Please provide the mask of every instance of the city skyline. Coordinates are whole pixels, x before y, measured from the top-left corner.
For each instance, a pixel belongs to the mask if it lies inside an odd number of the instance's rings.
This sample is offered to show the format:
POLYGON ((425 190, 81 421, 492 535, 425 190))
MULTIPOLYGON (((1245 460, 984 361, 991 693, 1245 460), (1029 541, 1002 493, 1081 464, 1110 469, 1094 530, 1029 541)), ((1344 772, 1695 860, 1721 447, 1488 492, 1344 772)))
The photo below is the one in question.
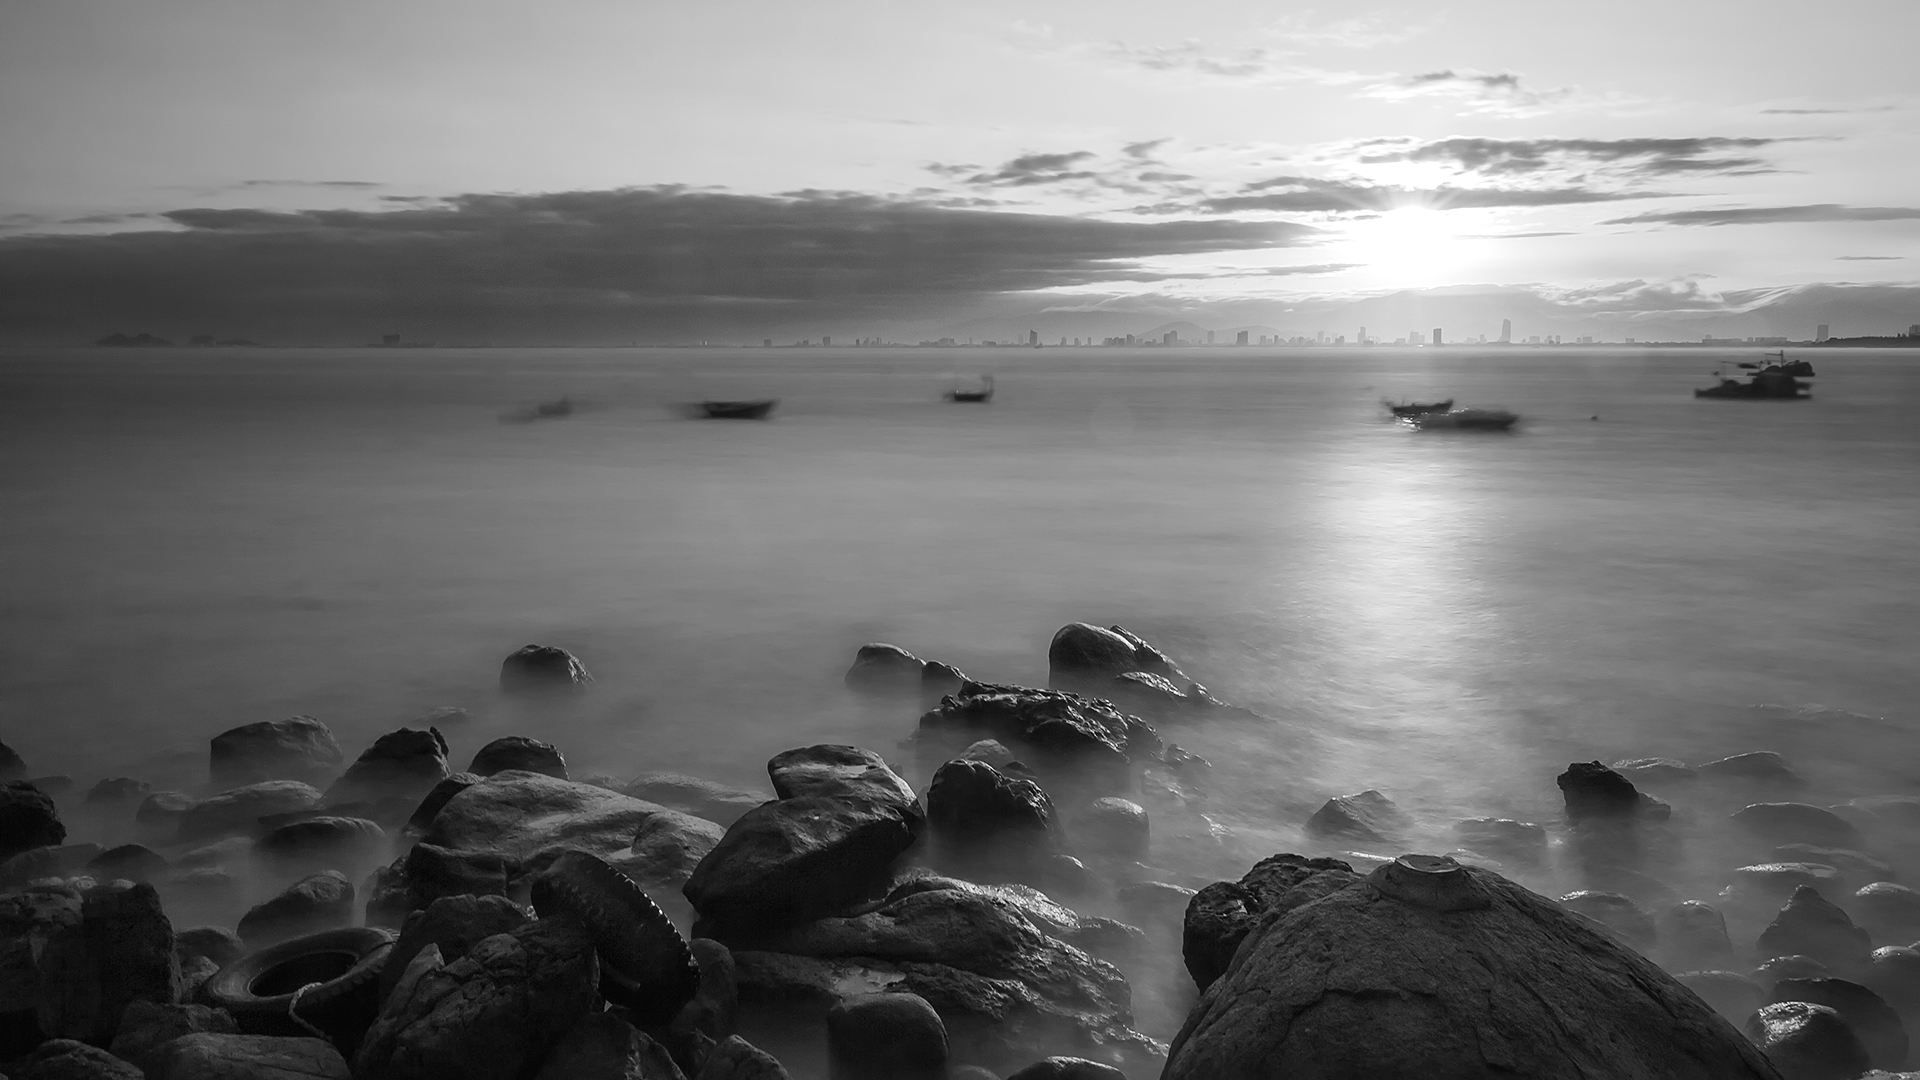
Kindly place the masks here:
POLYGON ((1540 17, 1495 0, 1435 10, 1408 2, 1279 14, 1251 4, 980 6, 903 10, 846 2, 801 14, 765 4, 653 11, 576 0, 535 9, 514 0, 476 12, 439 0, 302 10, 187 1, 162 8, 116 0, 40 1, 0 12, 0 289, 0 341, 72 342, 114 331, 350 344, 396 329, 417 338, 595 342, 809 337, 836 326, 883 338, 1104 337, 1169 320, 1283 328, 1451 325, 1492 338, 1505 318, 1534 336, 1659 339, 1900 333, 1920 315, 1920 209, 1899 181, 1920 159, 1904 43, 1920 28, 1920 9, 1892 0, 1842 0, 1815 15, 1789 4, 1626 5, 1540 17), (672 41, 724 41, 725 49, 662 47, 672 41))

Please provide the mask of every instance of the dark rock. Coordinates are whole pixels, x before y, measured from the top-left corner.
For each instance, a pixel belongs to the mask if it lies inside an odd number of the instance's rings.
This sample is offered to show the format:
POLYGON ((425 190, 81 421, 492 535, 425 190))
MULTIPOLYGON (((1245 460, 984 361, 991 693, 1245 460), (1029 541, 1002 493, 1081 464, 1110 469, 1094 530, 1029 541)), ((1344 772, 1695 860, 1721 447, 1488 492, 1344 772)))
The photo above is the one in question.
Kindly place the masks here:
POLYGON ((10 781, 0 786, 0 862, 31 849, 61 845, 65 840, 66 830, 50 797, 27 781, 10 781))
POLYGON ((799 797, 764 804, 740 818, 698 865, 682 889, 703 920, 696 932, 733 944, 739 935, 772 930, 827 915, 876 893, 886 883, 893 861, 913 844, 917 825, 897 804, 829 797, 799 797))
POLYGON ((180 931, 176 933, 176 953, 182 956, 201 956, 211 959, 216 965, 223 966, 241 957, 247 949, 237 934, 222 927, 204 926, 180 931))
POLYGON ((962 847, 1008 839, 1046 842, 1051 839, 1056 822, 1053 804, 1045 791, 1034 781, 1010 776, 984 761, 963 758, 946 762, 935 773, 927 791, 927 816, 937 838, 944 844, 962 847))
POLYGON ((328 805, 390 797, 405 799, 416 803, 450 774, 447 742, 436 727, 423 729, 403 728, 380 736, 326 791, 328 805))
POLYGON ((1112 857, 1138 859, 1145 857, 1151 845, 1151 826, 1146 810, 1137 803, 1119 797, 1103 797, 1092 802, 1075 818, 1072 834, 1078 843, 1112 857))
POLYGON ((1875 950, 1871 955, 1869 966, 1861 981, 1903 1015, 1911 1016, 1920 1013, 1920 951, 1910 946, 1886 946, 1875 950))
POLYGON ((1908 1037, 1899 1016, 1878 994, 1862 984, 1838 978, 1783 979, 1771 989, 1770 1003, 1803 1002, 1833 1008, 1866 1046, 1872 1067, 1895 1070, 1905 1064, 1908 1048, 1908 1037))
POLYGON ((1455 827, 1456 837, 1462 847, 1493 858, 1518 862, 1535 862, 1545 857, 1547 850, 1547 833, 1542 825, 1509 819, 1475 818, 1459 821, 1455 827))
POLYGON ((162 1003, 137 1000, 128 1004, 121 1016, 116 1034, 109 1048, 113 1055, 131 1063, 144 1072, 158 1075, 161 1049, 175 1038, 196 1033, 237 1034, 238 1029, 232 1017, 223 1010, 202 1005, 162 1003))
POLYGON ((1091 687, 1103 684, 1114 676, 1136 671, 1157 675, 1182 684, 1190 681, 1166 656, 1120 626, 1104 629, 1082 622, 1061 627, 1049 645, 1049 680, 1051 685, 1091 687))
POLYGON ((1595 819, 1628 820, 1632 819, 1665 820, 1670 813, 1666 805, 1640 793, 1628 779, 1597 761, 1572 763, 1556 780, 1563 793, 1567 819, 1575 823, 1595 819))
POLYGON ((423 727, 437 729, 467 724, 471 718, 467 710, 457 706, 438 706, 413 722, 423 727))
POLYGON ((314 874, 295 882, 278 895, 250 909, 240 920, 236 931, 249 948, 257 949, 296 937, 338 927, 353 925, 355 889, 342 873, 330 870, 314 874))
POLYGON ((1732 946, 1723 914, 1711 905, 1688 899, 1663 910, 1657 920, 1657 938, 1664 964, 1669 970, 1685 970, 1714 969, 1729 964, 1732 959, 1732 946))
POLYGON ((1162 749, 1155 730, 1137 717, 1122 715, 1108 702, 1065 692, 969 681, 919 720, 922 731, 981 730, 1004 742, 1015 739, 1051 764, 1079 765, 1108 770, 1123 769, 1131 762, 1144 762, 1162 749))
POLYGON ((1754 970, 1754 978, 1761 985, 1769 990, 1779 982, 1788 979, 1829 977, 1831 973, 1826 965, 1810 957, 1802 955, 1783 955, 1769 958, 1754 970))
POLYGON ((357 871, 366 864, 382 860, 388 847, 387 836, 378 824, 364 819, 322 816, 280 826, 258 841, 253 849, 256 856, 272 864, 308 866, 346 867, 357 871))
POLYGON ((541 774, 565 781, 569 779, 564 758, 552 744, 522 736, 506 736, 490 742, 478 751, 466 771, 485 777, 508 771, 521 771, 541 774))
POLYGON ((722 1040, 709 1051, 704 1065, 694 1080, 790 1080, 788 1073, 775 1058, 738 1036, 731 1036, 722 1040))
POLYGON ((1856 927, 1844 911, 1827 901, 1814 889, 1803 886, 1797 889, 1770 925, 1761 934, 1758 942, 1761 955, 1776 956, 1801 955, 1812 957, 1842 975, 1862 969, 1869 957, 1871 946, 1868 932, 1856 927))
POLYGON ((995 739, 983 739, 970 744, 960 755, 960 759, 984 762, 1004 772, 1020 764, 1013 752, 995 739))
POLYGON ((1180 923, 1197 890, 1156 880, 1123 885, 1117 892, 1117 900, 1128 918, 1140 924, 1180 923))
POLYGON ((1799 887, 1806 886, 1838 895, 1840 880, 1839 872, 1831 866, 1813 863, 1761 863, 1735 869, 1732 873, 1732 895, 1773 905, 1781 904, 1799 887))
POLYGON ((998 1074, 974 1065, 960 1065, 950 1070, 949 1080, 1001 1080, 998 1074))
POLYGON ((1855 826, 1830 810, 1804 803, 1781 802, 1752 804, 1733 814, 1731 819, 1739 826, 1771 844, 1802 843, 1845 848, 1859 847, 1862 838, 1855 826))
POLYGON ((922 697, 931 700, 937 700, 945 695, 958 692, 969 679, 962 671, 951 665, 935 661, 928 661, 922 670, 921 677, 921 689, 922 697))
POLYGON ((1567 894, 1560 899, 1561 906, 1598 923, 1618 940, 1643 954, 1651 952, 1658 938, 1656 923, 1652 915, 1632 899, 1616 893, 1583 890, 1567 894))
POLYGON ((845 684, 855 689, 873 691, 920 690, 926 662, 905 649, 886 643, 870 643, 859 648, 853 663, 844 676, 845 684))
POLYGON ((23 779, 28 771, 23 760, 15 750, 3 742, 0 742, 0 783, 23 779))
POLYGON ((0 862, 0 888, 18 888, 36 879, 48 877, 70 877, 77 873, 100 853, 100 845, 88 843, 31 848, 0 862))
POLYGON ((725 829, 711 820, 670 811, 653 815, 643 822, 634 835, 627 858, 609 860, 634 879, 662 888, 676 890, 685 883, 699 863, 723 838, 725 829))
POLYGON ((558 1041, 593 1008, 599 976, 594 945, 581 925, 571 918, 541 920, 480 941, 464 958, 421 972, 411 984, 404 982, 386 1002, 356 1055, 353 1072, 357 1080, 517 1080, 532 1071, 558 1041))
POLYGON ((208 1032, 185 1035, 161 1048, 157 1070, 148 1074, 150 1080, 352 1080, 347 1064, 335 1046, 320 1038, 267 1036, 208 1032))
POLYGON ((658 772, 643 774, 617 789, 623 794, 728 826, 747 812, 771 798, 764 794, 728 787, 698 778, 678 774, 658 772))
POLYGON ((98 853, 85 865, 86 872, 101 880, 123 879, 136 882, 154 882, 164 877, 172 867, 165 858, 147 847, 137 844, 125 844, 98 853))
POLYGON ((1199 890, 1187 907, 1183 925, 1182 953, 1187 970, 1203 993, 1224 973, 1243 940, 1263 915, 1276 908, 1283 912, 1339 890, 1359 879, 1347 862, 1282 853, 1258 862, 1238 883, 1218 882, 1199 890))
POLYGON ((176 866, 183 869, 191 869, 237 865, 250 859, 254 841, 244 836, 228 838, 193 848, 179 854, 173 861, 176 866))
POLYGON ((422 842, 452 849, 483 851, 524 863, 563 849, 581 850, 598 856, 647 884, 681 883, 672 852, 708 851, 715 831, 711 822, 591 785, 574 783, 531 772, 508 770, 458 792, 436 815, 422 842), (649 867, 645 859, 656 854, 666 861, 649 867))
POLYGON ((1787 1002, 1764 1006, 1748 1018, 1743 1030, 1786 1080, 1854 1080, 1871 1066, 1868 1051, 1846 1022, 1831 1007, 1801 1002, 1787 1002))
POLYGON ((249 724, 226 731, 210 740, 210 775, 215 787, 236 788, 279 779, 317 784, 337 773, 344 757, 328 726, 311 716, 301 716, 249 724))
POLYGON ((174 933, 152 885, 138 884, 125 887, 101 886, 82 893, 79 922, 62 925, 49 934, 37 959, 40 985, 37 1017, 40 1030, 52 1039, 73 1038, 103 1046, 112 1043, 122 1011, 134 1000, 168 1004, 179 998, 181 977, 174 951, 174 933))
POLYGON ((1858 922, 1876 941, 1891 943, 1910 943, 1920 938, 1920 893, 1908 887, 1886 881, 1878 881, 1866 885, 1854 893, 1852 907, 1858 922))
POLYGON ((1754 780, 1787 785, 1796 785, 1803 782, 1799 774, 1777 753, 1769 751, 1756 751, 1729 756, 1702 764, 1696 769, 1700 776, 1712 778, 1754 780))
POLYGON ((1766 1060, 1704 1002, 1645 959, 1589 928, 1567 911, 1489 871, 1424 856, 1404 856, 1362 881, 1259 923, 1224 976, 1203 996, 1172 1045, 1163 1080, 1212 1080, 1258 1076, 1492 1076, 1775 1077, 1766 1060))
POLYGON ((1372 843, 1382 842, 1403 832, 1410 822, 1406 815, 1380 791, 1370 789, 1354 795, 1332 797, 1305 823, 1304 829, 1309 835, 1372 843))
POLYGON ((833 744, 823 744, 784 751, 768 761, 767 769, 777 798, 824 797, 862 799, 896 807, 913 819, 920 814, 919 802, 911 787, 875 753, 858 747, 833 744))
POLYGON ((503 692, 515 693, 581 689, 592 683, 593 679, 582 662, 567 651, 558 647, 530 644, 509 655, 502 663, 500 674, 500 687, 503 692))
POLYGON ((81 921, 81 899, 76 889, 64 888, 34 888, 20 893, 0 894, 0 1060, 10 1060, 34 1048, 47 1037, 39 1027, 37 1015, 42 979, 38 962, 50 938, 67 933, 81 921))
POLYGON ((1697 994, 1723 1017, 1736 1024, 1744 1022, 1746 1018, 1766 1002, 1767 992, 1757 981, 1746 975, 1724 970, 1697 970, 1675 975, 1676 980, 1697 994))
POLYGON ((381 974, 381 995, 383 1000, 390 995, 413 959, 428 946, 436 946, 445 963, 464 957, 479 942, 496 934, 509 933, 533 920, 528 911, 502 895, 463 895, 442 896, 407 915, 399 937, 387 957, 381 974))
POLYGON ((625 1020, 610 1013, 588 1013, 580 1018, 560 1039, 546 1057, 544 1064, 534 1076, 534 1080, 684 1080, 682 1073, 672 1061, 665 1049, 625 1020))
POLYGON ((149 794, 142 800, 135 813, 136 824, 169 834, 175 832, 182 817, 198 800, 184 793, 172 791, 157 791, 149 794))
POLYGON ((1777 846, 1772 855, 1778 861, 1820 864, 1832 867, 1840 874, 1845 888, 1854 889, 1873 882, 1897 882, 1897 872, 1890 864, 1868 853, 1848 849, 1796 843, 1777 846))
POLYGON ((87 804, 114 806, 145 799, 152 786, 134 778, 116 777, 99 780, 89 791, 85 800, 87 804))
POLYGON ((985 896, 995 903, 1018 911, 1021 917, 1044 933, 1095 955, 1133 953, 1146 937, 1139 929, 1105 918, 1084 916, 1054 901, 1043 892, 1023 884, 983 884, 935 874, 915 873, 899 883, 878 906, 882 908, 909 894, 942 890, 954 890, 985 896))
POLYGON ((1664 758, 1641 758, 1615 762, 1610 768, 1637 785, 1655 786, 1676 784, 1696 781, 1699 777, 1698 770, 1676 759, 1664 758))
POLYGON ((1126 1074, 1111 1066, 1081 1058, 1054 1056, 1037 1062, 1010 1075, 1006 1080, 1127 1080, 1126 1074))
POLYGON ((18 1080, 144 1080, 140 1069, 102 1049, 72 1039, 54 1039, 43 1044, 32 1052, 10 1064, 11 1075, 18 1080))
POLYGON ((63 797, 70 795, 76 785, 73 777, 63 774, 52 774, 42 776, 30 777, 25 781, 50 796, 63 797))
POLYGON ((739 1002, 736 968, 731 951, 722 943, 706 938, 694 938, 689 945, 699 971, 698 988, 692 1001, 688 1002, 670 1023, 670 1031, 678 1040, 687 1040, 696 1032, 714 1041, 724 1040, 733 1030, 739 1002))
POLYGON ((831 1076, 836 1080, 946 1080, 949 1049, 946 1030, 940 1016, 925 999, 913 994, 880 992, 852 995, 835 1004, 827 1014, 827 1037, 831 1076))
MULTIPOLYGON (((510 878, 518 871, 520 865, 495 852, 483 850, 470 851, 451 849, 423 842, 416 845, 395 864, 382 885, 389 895, 380 902, 383 918, 379 925, 401 925, 407 913, 423 909, 442 897, 467 895, 476 896, 506 896, 510 878)), ((369 896, 369 923, 374 924, 375 898, 369 896)))
POLYGON ((424 797, 407 821, 407 830, 416 833, 424 832, 431 827, 432 822, 439 812, 453 797, 483 779, 475 774, 468 772, 453 773, 437 783, 424 797))
POLYGON ((307 784, 291 780, 271 780, 229 790, 194 804, 179 817, 178 838, 183 841, 238 834, 258 837, 267 831, 259 819, 272 815, 314 809, 320 805, 322 797, 320 792, 307 784))

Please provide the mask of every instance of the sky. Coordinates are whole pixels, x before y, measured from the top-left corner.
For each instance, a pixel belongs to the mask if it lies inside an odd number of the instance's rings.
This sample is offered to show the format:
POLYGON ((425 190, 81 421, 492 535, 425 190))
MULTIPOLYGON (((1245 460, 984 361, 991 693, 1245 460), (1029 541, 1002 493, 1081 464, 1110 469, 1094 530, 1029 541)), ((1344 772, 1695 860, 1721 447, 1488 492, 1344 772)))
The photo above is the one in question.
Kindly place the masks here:
POLYGON ((463 0, 4 0, 0 14, 0 342, 83 341, 110 331, 237 336, 280 342, 360 342, 382 332, 497 343, 815 338, 1123 334, 1169 321, 1354 335, 1362 318, 1387 339, 1445 321, 1451 337, 1515 330, 1650 339, 1725 334, 1893 333, 1920 321, 1920 79, 1911 62, 1920 6, 1908 0, 1377 3, 1322 7, 1237 1, 941 4, 463 0))

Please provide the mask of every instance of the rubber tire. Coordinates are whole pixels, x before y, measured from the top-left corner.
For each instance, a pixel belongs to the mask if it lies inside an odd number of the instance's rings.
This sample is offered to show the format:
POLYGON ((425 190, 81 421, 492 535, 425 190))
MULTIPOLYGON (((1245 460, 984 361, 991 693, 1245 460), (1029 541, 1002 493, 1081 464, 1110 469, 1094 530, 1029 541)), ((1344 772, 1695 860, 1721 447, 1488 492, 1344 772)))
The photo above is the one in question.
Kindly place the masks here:
POLYGON ((699 970, 687 942, 644 889, 624 873, 590 853, 568 849, 534 877, 531 897, 536 913, 544 918, 563 913, 578 918, 593 936, 600 959, 600 993, 608 1002, 631 1009, 641 1024, 665 1027, 698 991, 699 970))
MULTIPOLYGON (((382 928, 361 927, 331 930, 286 941, 239 958, 219 970, 206 983, 200 996, 210 1005, 228 1010, 243 1034, 312 1038, 313 1032, 295 1021, 289 1013, 300 985, 297 981, 272 994, 255 993, 254 984, 267 974, 307 957, 337 952, 352 958, 347 971, 321 981, 299 997, 298 1017, 324 1032, 348 1058, 379 1012, 379 978, 397 935, 382 928)), ((279 973, 283 981, 300 979, 296 971, 279 973)))

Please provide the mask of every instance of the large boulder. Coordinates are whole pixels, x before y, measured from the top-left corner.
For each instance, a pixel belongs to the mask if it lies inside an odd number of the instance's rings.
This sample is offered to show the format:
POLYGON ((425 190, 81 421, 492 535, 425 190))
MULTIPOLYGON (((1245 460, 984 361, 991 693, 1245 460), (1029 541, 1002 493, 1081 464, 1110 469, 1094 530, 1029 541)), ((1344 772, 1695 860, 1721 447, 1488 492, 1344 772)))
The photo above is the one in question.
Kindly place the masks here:
POLYGON ((910 993, 879 992, 851 995, 835 1004, 828 1012, 826 1025, 830 1073, 835 1080, 947 1080, 949 1048, 947 1032, 937 1011, 923 998, 910 993))
POLYGON ((1870 1067, 1870 1054, 1850 1026, 1831 1007, 1803 1002, 1785 1002, 1764 1006, 1747 1019, 1743 1029, 1749 1037, 1786 1080, 1854 1080, 1870 1067))
POLYGON ((1796 955, 1810 957, 1838 973, 1846 974, 1858 971, 1868 962, 1872 947, 1869 934, 1855 925, 1844 911, 1826 900, 1813 888, 1800 886, 1758 938, 1760 955, 1772 957, 1796 955))
POLYGON ((1151 844, 1151 823, 1146 809, 1134 801, 1114 796, 1093 799, 1078 811, 1072 823, 1071 833, 1076 845, 1083 851, 1092 851, 1111 858, 1139 860, 1146 857, 1151 844))
POLYGON ((1900 1017, 1875 991, 1859 983, 1837 978, 1784 979, 1773 986, 1769 1003, 1802 1002, 1826 1006, 1835 1010, 1867 1047, 1872 1066, 1883 1069, 1899 1069, 1905 1064, 1908 1052, 1908 1036, 1900 1017))
POLYGON ((326 791, 326 800, 330 805, 387 798, 421 799, 438 783, 450 774, 447 742, 437 728, 430 727, 425 729, 403 728, 380 736, 326 791))
POLYGON ((37 1018, 40 1030, 50 1038, 71 1038, 103 1046, 112 1042, 124 1010, 134 1000, 169 1004, 179 998, 181 982, 173 929, 151 884, 98 886, 81 893, 77 921, 60 920, 45 937, 34 963, 38 970, 37 1018))
POLYGON ((1111 1066, 1081 1058, 1058 1056, 1053 1056, 1037 1062, 1010 1075, 1006 1080, 1127 1080, 1126 1075, 1111 1066))
POLYGON ((980 732, 1004 742, 1018 742, 1042 764, 1123 771, 1130 762, 1145 762, 1163 749, 1152 726, 1134 716, 1123 715, 1106 701, 1066 692, 968 681, 919 719, 922 732, 980 732))
POLYGON ((0 742, 0 783, 21 779, 27 775, 27 767, 17 751, 3 742, 0 742))
POLYGON ((920 692, 938 681, 941 674, 952 669, 945 665, 930 664, 907 650, 887 643, 870 643, 859 648, 853 663, 844 676, 845 685, 857 690, 869 692, 920 692), (929 668, 942 670, 930 672, 929 668))
POLYGON ((38 847, 21 852, 0 862, 0 889, 17 889, 36 879, 51 877, 66 878, 77 874, 101 853, 101 847, 96 844, 87 843, 38 847))
POLYGON ((790 1080, 788 1073, 775 1058, 738 1036, 728 1036, 709 1050, 704 1064, 694 1080, 790 1080))
POLYGON ((270 780, 228 790, 195 803, 179 816, 177 837, 181 841, 201 840, 236 834, 254 836, 264 835, 269 829, 261 820, 270 816, 316 809, 322 801, 322 793, 308 784, 293 780, 270 780))
POLYGON ((1094 689, 1113 678, 1131 672, 1140 672, 1162 677, 1175 684, 1189 683, 1186 675, 1161 652, 1121 627, 1101 628, 1087 623, 1071 623, 1058 630, 1049 644, 1049 683, 1057 687, 1094 689))
POLYGON ((767 768, 776 796, 781 799, 805 797, 825 797, 866 800, 895 807, 916 822, 922 816, 918 800, 910 785, 872 751, 848 745, 823 744, 784 751, 769 760, 767 768))
POLYGON ((136 882, 152 882, 160 880, 171 868, 171 864, 162 855, 140 844, 124 844, 100 852, 86 864, 85 872, 99 880, 125 879, 136 882))
POLYGON ((185 1035, 163 1046, 156 1055, 156 1063, 147 1073, 148 1080, 351 1080, 350 1069, 338 1050, 324 1039, 304 1037, 284 1037, 207 1032, 185 1035))
POLYGON ((1629 821, 1637 819, 1665 820, 1671 811, 1666 805, 1639 792, 1630 780, 1597 761, 1571 763, 1556 781, 1563 793, 1567 820, 1576 824, 1594 819, 1620 821, 1629 821))
POLYGON ((28 781, 11 781, 0 786, 0 862, 31 849, 63 844, 66 836, 66 829, 51 798, 28 781))
POLYGON ((1804 802, 1753 803, 1731 815, 1734 823, 1771 845, 1803 843, 1852 849, 1862 846, 1862 838, 1857 826, 1830 810, 1804 802))
POLYGON ((527 910, 504 896, 463 894, 440 897, 407 915, 398 938, 385 960, 381 976, 381 995, 383 999, 390 994, 413 959, 429 946, 437 947, 444 962, 451 962, 465 956, 479 942, 497 934, 509 933, 533 920, 527 910))
POLYGON ((1860 888, 1854 893, 1852 907, 1858 922, 1875 940, 1889 943, 1910 942, 1920 939, 1920 892, 1890 881, 1876 881, 1860 888))
POLYGON ((509 655, 502 663, 499 682, 502 691, 512 693, 577 690, 590 685, 593 679, 582 662, 564 649, 552 646, 529 644, 509 655))
POLYGON ((1804 779, 1775 751, 1753 751, 1728 756, 1704 763, 1697 768, 1698 775, 1706 778, 1757 781, 1787 786, 1802 784, 1804 779))
POLYGON ((1440 857, 1405 856, 1321 899, 1263 919, 1220 979, 1204 995, 1173 1042, 1163 1080, 1246 1080, 1281 1075, 1291 1078, 1401 1076, 1608 1076, 1773 1079, 1777 1074, 1760 1053, 1711 1008, 1661 970, 1545 899, 1491 872, 1440 857))
POLYGON ((466 771, 482 777, 487 777, 509 771, 522 771, 542 774, 564 781, 569 779, 564 756, 552 744, 522 736, 505 736, 488 743, 477 752, 466 771))
POLYGON ((1045 842, 1051 839, 1057 822, 1054 807, 1044 788, 1030 779, 1007 775, 985 761, 962 758, 944 763, 935 773, 927 790, 927 815, 935 836, 942 844, 963 848, 1004 839, 1045 842))
POLYGON ((1688 900, 1664 909, 1657 917, 1657 937, 1664 966, 1673 971, 1704 970, 1720 970, 1732 962, 1733 950, 1725 919, 1719 910, 1704 902, 1688 900))
POLYGON ((769 799, 765 794, 730 787, 695 777, 663 772, 654 772, 641 775, 619 788, 622 794, 713 821, 724 827, 730 825, 745 813, 769 799))
POLYGON ((1580 890, 1560 897, 1560 906, 1598 924, 1619 941, 1644 954, 1651 952, 1658 938, 1657 925, 1651 913, 1629 897, 1620 894, 1593 890, 1580 890))
POLYGON ((157 1074, 160 1063, 159 1052, 169 1043, 183 1036, 197 1033, 238 1034, 238 1028, 232 1016, 224 1010, 196 1004, 172 1004, 136 1000, 128 1004, 121 1017, 116 1035, 109 1048, 114 1055, 137 1066, 144 1071, 157 1074))
POLYGON ((253 907, 239 921, 237 932, 250 948, 257 949, 296 937, 353 924, 355 920, 355 888, 341 872, 328 870, 298 880, 276 896, 253 907))
POLYGON ((210 748, 210 775, 215 787, 234 788, 274 780, 294 780, 316 785, 332 777, 339 770, 344 757, 328 726, 311 716, 300 715, 281 720, 256 722, 231 729, 212 738, 210 748))
POLYGON ((1198 987, 1204 992, 1225 972, 1242 942, 1264 915, 1275 910, 1283 912, 1342 889, 1358 880, 1349 863, 1329 858, 1311 858, 1289 853, 1272 856, 1257 863, 1239 882, 1216 882, 1198 891, 1187 905, 1183 923, 1182 950, 1185 966, 1198 987))
POLYGON ((87 793, 85 801, 90 806, 114 807, 137 803, 151 791, 151 785, 138 779, 123 777, 112 777, 99 780, 87 793))
POLYGON ((481 941, 463 958, 421 972, 395 989, 359 1048, 352 1071, 358 1080, 519 1080, 532 1072, 547 1054, 595 1005, 599 975, 595 947, 584 928, 571 917, 537 921, 481 941))
POLYGON ((451 774, 434 785, 421 800, 407 820, 406 829, 409 834, 418 835, 430 828, 433 820, 441 809, 457 794, 483 779, 470 771, 451 774))
POLYGON ((1380 791, 1370 789, 1353 795, 1331 797, 1304 823, 1304 831, 1311 836, 1376 845, 1403 834, 1411 823, 1410 817, 1380 791))
POLYGON ((523 864, 491 850, 459 850, 419 842, 391 866, 376 870, 368 882, 367 924, 399 928, 408 914, 424 908, 443 896, 506 896, 511 880, 521 874, 523 864))
POLYGON ((488 851, 513 861, 530 861, 539 853, 570 849, 586 851, 614 864, 648 885, 675 875, 654 871, 627 858, 635 849, 637 835, 647 829, 655 844, 664 843, 663 834, 680 834, 688 849, 704 847, 713 831, 711 823, 603 788, 524 771, 507 771, 490 776, 455 793, 432 819, 422 842, 450 849, 488 851))
POLYGON ((385 860, 389 841, 383 829, 374 822, 358 818, 319 816, 279 826, 257 841, 253 850, 256 857, 269 864, 284 867, 313 866, 359 870, 372 863, 385 860))
POLYGON ((11 1075, 19 1080, 143 1080, 141 1069, 97 1047, 72 1039, 52 1039, 9 1065, 11 1075))

